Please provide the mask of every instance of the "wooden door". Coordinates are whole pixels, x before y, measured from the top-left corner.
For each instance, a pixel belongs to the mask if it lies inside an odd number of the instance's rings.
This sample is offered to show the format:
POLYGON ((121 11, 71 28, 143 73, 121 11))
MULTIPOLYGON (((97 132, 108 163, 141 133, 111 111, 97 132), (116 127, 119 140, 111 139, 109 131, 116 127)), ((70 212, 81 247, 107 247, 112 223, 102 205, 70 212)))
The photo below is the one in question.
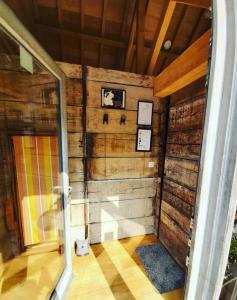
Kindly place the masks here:
POLYGON ((22 223, 24 243, 25 246, 44 242, 57 240, 59 227, 58 221, 60 218, 58 217, 61 209, 59 206, 60 200, 59 195, 54 191, 54 187, 58 185, 59 168, 58 145, 58 139, 54 136, 13 136, 13 144, 17 185, 17 191, 22 223))

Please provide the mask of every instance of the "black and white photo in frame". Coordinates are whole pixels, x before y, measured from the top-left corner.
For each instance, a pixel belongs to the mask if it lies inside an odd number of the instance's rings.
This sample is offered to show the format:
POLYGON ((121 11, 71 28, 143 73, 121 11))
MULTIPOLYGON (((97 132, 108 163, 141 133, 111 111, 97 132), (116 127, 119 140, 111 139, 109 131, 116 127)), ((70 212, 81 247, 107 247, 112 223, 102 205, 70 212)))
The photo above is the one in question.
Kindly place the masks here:
POLYGON ((125 90, 121 90, 109 88, 102 88, 101 91, 101 106, 106 108, 125 109, 126 99, 126 92, 125 90))

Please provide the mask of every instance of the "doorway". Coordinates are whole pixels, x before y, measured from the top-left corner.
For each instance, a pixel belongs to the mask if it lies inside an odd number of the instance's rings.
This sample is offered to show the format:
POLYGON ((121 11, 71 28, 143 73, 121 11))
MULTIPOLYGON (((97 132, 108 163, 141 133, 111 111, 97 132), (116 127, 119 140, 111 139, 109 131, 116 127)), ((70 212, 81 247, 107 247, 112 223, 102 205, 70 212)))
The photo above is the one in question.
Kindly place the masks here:
POLYGON ((64 138, 65 125, 62 110, 63 106, 61 102, 63 77, 45 53, 35 56, 31 54, 36 52, 30 47, 34 45, 37 49, 37 54, 41 53, 41 49, 34 40, 30 46, 22 40, 18 42, 18 31, 23 32, 26 39, 31 38, 21 25, 16 22, 16 31, 6 25, 8 16, 13 23, 14 17, 8 9, 1 3, 1 10, 0 23, 5 25, 0 28, 0 137, 0 166, 1 170, 0 181, 0 258, 1 264, 0 295, 1 299, 47 299, 56 294, 59 299, 63 296, 70 279, 70 258, 68 254, 68 248, 65 243, 66 239, 67 207, 67 164, 63 158, 68 156, 64 154, 65 147, 64 138), (2 20, 2 14, 6 19, 2 20))

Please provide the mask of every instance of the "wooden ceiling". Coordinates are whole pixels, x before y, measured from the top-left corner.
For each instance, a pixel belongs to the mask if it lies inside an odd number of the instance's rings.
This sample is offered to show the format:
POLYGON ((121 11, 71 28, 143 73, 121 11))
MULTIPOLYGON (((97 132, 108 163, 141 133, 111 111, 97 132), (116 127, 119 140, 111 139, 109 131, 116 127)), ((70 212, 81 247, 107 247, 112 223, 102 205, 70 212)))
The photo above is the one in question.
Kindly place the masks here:
POLYGON ((184 0, 180 1, 158 0, 20 0, 5 0, 19 18, 37 38, 42 45, 55 60, 113 69, 122 70, 144 74, 158 75, 163 70, 205 32, 211 27, 209 8, 211 0, 184 0), (164 43, 167 39, 171 41, 171 47, 168 51, 164 49, 164 43))

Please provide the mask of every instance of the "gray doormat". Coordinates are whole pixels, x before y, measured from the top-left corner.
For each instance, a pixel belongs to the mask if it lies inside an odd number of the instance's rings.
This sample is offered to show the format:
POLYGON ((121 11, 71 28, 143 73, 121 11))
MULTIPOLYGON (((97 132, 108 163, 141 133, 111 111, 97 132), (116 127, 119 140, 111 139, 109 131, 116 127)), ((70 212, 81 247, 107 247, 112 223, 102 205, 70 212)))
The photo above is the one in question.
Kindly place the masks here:
POLYGON ((170 255, 163 245, 159 244, 150 244, 152 245, 147 245, 136 248, 136 252, 140 259, 149 278, 160 294, 164 293, 180 288, 184 288, 185 278, 185 274, 184 272, 170 255))

